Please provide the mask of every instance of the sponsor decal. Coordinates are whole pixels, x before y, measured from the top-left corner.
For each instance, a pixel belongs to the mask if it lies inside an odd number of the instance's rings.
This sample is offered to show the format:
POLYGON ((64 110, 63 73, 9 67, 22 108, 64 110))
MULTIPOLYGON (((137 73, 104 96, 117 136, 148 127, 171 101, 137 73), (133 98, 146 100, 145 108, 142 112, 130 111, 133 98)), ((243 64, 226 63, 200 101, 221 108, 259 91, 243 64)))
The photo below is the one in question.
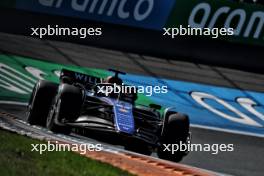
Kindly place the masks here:
POLYGON ((93 84, 100 83, 101 81, 101 79, 91 76, 78 73, 75 72, 74 75, 76 81, 80 81, 81 82, 93 84))
MULTIPOLYGON (((255 120, 251 119, 250 116, 245 113, 242 112, 227 102, 222 99, 207 93, 201 92, 191 92, 191 97, 199 104, 203 107, 207 109, 211 112, 221 117, 234 122, 251 126, 259 127, 263 127, 263 125, 262 125, 255 120), (212 106, 212 103, 207 103, 206 99, 207 100, 209 100, 213 101, 219 105, 217 106, 222 106, 224 107, 231 112, 232 112, 236 115, 231 115, 222 111, 218 110, 216 107, 212 106)), ((258 104, 254 101, 248 98, 242 97, 244 98, 238 98, 235 100, 240 106, 244 108, 253 115, 254 115, 259 118, 259 119, 264 120, 264 115, 257 111, 254 106, 258 104)))
POLYGON ((234 27, 234 35, 238 36, 242 36, 246 38, 248 38, 250 34, 254 35, 252 37, 256 39, 262 39, 263 37, 264 36, 260 34, 263 34, 264 20, 264 11, 255 11, 250 14, 251 13, 247 13, 244 9, 235 8, 237 9, 231 9, 231 7, 227 6, 218 7, 216 11, 212 11, 212 6, 208 3, 198 3, 192 10, 189 17, 188 22, 191 27, 196 27, 203 28, 207 27, 211 28, 215 27, 221 16, 221 15, 225 15, 225 19, 223 22, 223 26, 226 28, 234 27), (200 20, 196 20, 196 16, 197 17, 199 12, 203 14, 200 20), (237 23, 234 23, 235 18, 237 18, 237 23), (256 24, 256 28, 254 28, 254 24, 256 24), (242 31, 243 26, 245 30, 242 31))
POLYGON ((264 10, 263 6, 257 5, 251 5, 244 3, 233 2, 226 0, 216 0, 213 2, 209 0, 194 0, 186 1, 180 0, 176 2, 175 7, 168 21, 167 26, 170 27, 176 27, 180 25, 188 26, 195 28, 233 28, 234 30, 234 36, 223 37, 220 39, 226 40, 240 42, 255 44, 259 44, 263 45, 264 35, 264 10), (180 9, 181 7, 185 7, 184 9, 180 9))
POLYGON ((161 29, 165 24, 169 15, 170 11, 174 4, 174 0, 162 0, 164 1, 156 0, 95 0, 32 0, 19 0, 16 4, 16 8, 26 10, 56 15, 60 15, 64 16, 75 17, 92 20, 125 25, 145 28, 154 29, 161 29))
POLYGON ((115 114, 114 112, 115 119, 114 117, 115 121, 116 127, 118 131, 123 132, 130 134, 133 134, 135 130, 135 125, 132 109, 133 109, 131 104, 126 102, 112 100, 114 107, 115 114))

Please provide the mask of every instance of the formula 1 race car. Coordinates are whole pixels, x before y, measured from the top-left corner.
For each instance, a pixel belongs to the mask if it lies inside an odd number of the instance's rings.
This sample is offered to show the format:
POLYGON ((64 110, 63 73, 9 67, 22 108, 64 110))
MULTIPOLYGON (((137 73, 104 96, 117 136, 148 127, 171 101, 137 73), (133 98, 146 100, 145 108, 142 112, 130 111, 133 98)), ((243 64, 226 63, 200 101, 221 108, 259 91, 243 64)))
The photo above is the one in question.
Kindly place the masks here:
POLYGON ((162 108, 160 105, 154 104, 143 105, 135 103, 139 95, 134 92, 110 92, 107 90, 113 90, 113 86, 125 86, 118 74, 126 74, 115 70, 110 70, 116 74, 103 80, 102 78, 63 69, 60 74, 60 84, 42 80, 37 82, 34 88, 29 102, 27 114, 27 122, 32 125, 37 125, 46 127, 54 133, 70 134, 73 130, 80 129, 86 130, 90 133, 98 132, 111 139, 116 139, 128 150, 148 155, 155 151, 160 158, 177 162, 181 160, 189 151, 173 151, 166 149, 167 145, 178 144, 182 143, 186 144, 190 142, 189 123, 189 119, 187 115, 172 111, 168 108, 162 108))

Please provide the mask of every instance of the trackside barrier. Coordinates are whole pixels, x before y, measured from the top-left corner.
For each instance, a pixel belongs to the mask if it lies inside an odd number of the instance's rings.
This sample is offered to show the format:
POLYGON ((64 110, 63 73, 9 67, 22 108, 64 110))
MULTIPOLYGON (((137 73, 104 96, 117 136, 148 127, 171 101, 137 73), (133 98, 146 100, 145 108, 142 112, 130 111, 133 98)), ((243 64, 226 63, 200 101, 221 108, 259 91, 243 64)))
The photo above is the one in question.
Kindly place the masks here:
POLYGON ((233 2, 229 0, 191 0, 187 1, 183 0, 137 0, 133 1, 123 0, 85 0, 81 1, 73 0, 69 1, 63 0, 4 0, 0 2, 0 20, 5 25, 0 25, 0 31, 26 35, 31 35, 30 27, 47 27, 47 25, 60 25, 64 27, 103 27, 103 35, 95 38, 77 39, 79 38, 57 36, 47 37, 44 39, 58 40, 115 49, 153 56, 168 58, 214 65, 248 70, 254 72, 264 72, 264 60, 262 59, 263 53, 264 17, 263 6, 243 3, 233 2), (187 27, 216 28, 229 27, 234 28, 234 36, 220 36, 216 39, 203 36, 180 36, 173 39, 168 37, 163 36, 164 28, 176 28, 180 25, 187 27))

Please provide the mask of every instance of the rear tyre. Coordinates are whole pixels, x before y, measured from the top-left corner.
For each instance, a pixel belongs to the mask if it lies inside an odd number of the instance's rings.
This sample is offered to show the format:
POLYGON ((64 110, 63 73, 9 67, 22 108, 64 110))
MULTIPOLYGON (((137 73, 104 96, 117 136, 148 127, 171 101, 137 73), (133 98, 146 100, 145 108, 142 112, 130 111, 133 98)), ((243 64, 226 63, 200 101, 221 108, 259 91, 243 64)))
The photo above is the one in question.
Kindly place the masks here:
POLYGON ((54 99, 46 122, 46 127, 50 130, 56 133, 69 134, 70 134, 71 130, 71 126, 65 125, 65 123, 74 121, 79 117, 82 104, 82 93, 80 89, 80 88, 73 86, 74 85, 63 84, 60 89, 59 96, 54 99))
POLYGON ((173 153, 171 152, 173 151, 168 151, 165 146, 166 145, 172 144, 180 145, 180 143, 185 144, 187 144, 188 139, 189 135, 189 120, 188 116, 183 114, 177 113, 173 114, 172 114, 168 117, 167 122, 164 123, 164 125, 161 137, 161 145, 158 149, 157 154, 159 158, 171 161, 177 162, 181 161, 184 156, 189 152, 187 151, 182 151, 178 150, 173 153))
POLYGON ((37 125, 45 127, 46 121, 49 111, 52 101, 57 92, 58 84, 42 80, 39 80, 35 85, 33 89, 33 91, 30 98, 27 110, 27 115, 26 120, 29 124, 33 125, 37 125))

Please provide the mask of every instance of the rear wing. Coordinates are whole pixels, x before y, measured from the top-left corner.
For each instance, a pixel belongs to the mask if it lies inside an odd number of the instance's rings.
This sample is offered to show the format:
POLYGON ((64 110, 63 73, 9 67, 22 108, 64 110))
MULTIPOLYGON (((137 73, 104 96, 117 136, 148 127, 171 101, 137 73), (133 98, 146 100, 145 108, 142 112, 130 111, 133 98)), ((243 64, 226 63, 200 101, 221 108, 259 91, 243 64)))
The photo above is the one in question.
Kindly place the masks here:
POLYGON ((81 73, 73 71, 68 70, 66 69, 62 69, 60 75, 60 81, 63 82, 67 82, 72 84, 73 83, 79 83, 87 87, 89 87, 95 85, 99 83, 102 83, 102 78, 97 77, 81 73))

